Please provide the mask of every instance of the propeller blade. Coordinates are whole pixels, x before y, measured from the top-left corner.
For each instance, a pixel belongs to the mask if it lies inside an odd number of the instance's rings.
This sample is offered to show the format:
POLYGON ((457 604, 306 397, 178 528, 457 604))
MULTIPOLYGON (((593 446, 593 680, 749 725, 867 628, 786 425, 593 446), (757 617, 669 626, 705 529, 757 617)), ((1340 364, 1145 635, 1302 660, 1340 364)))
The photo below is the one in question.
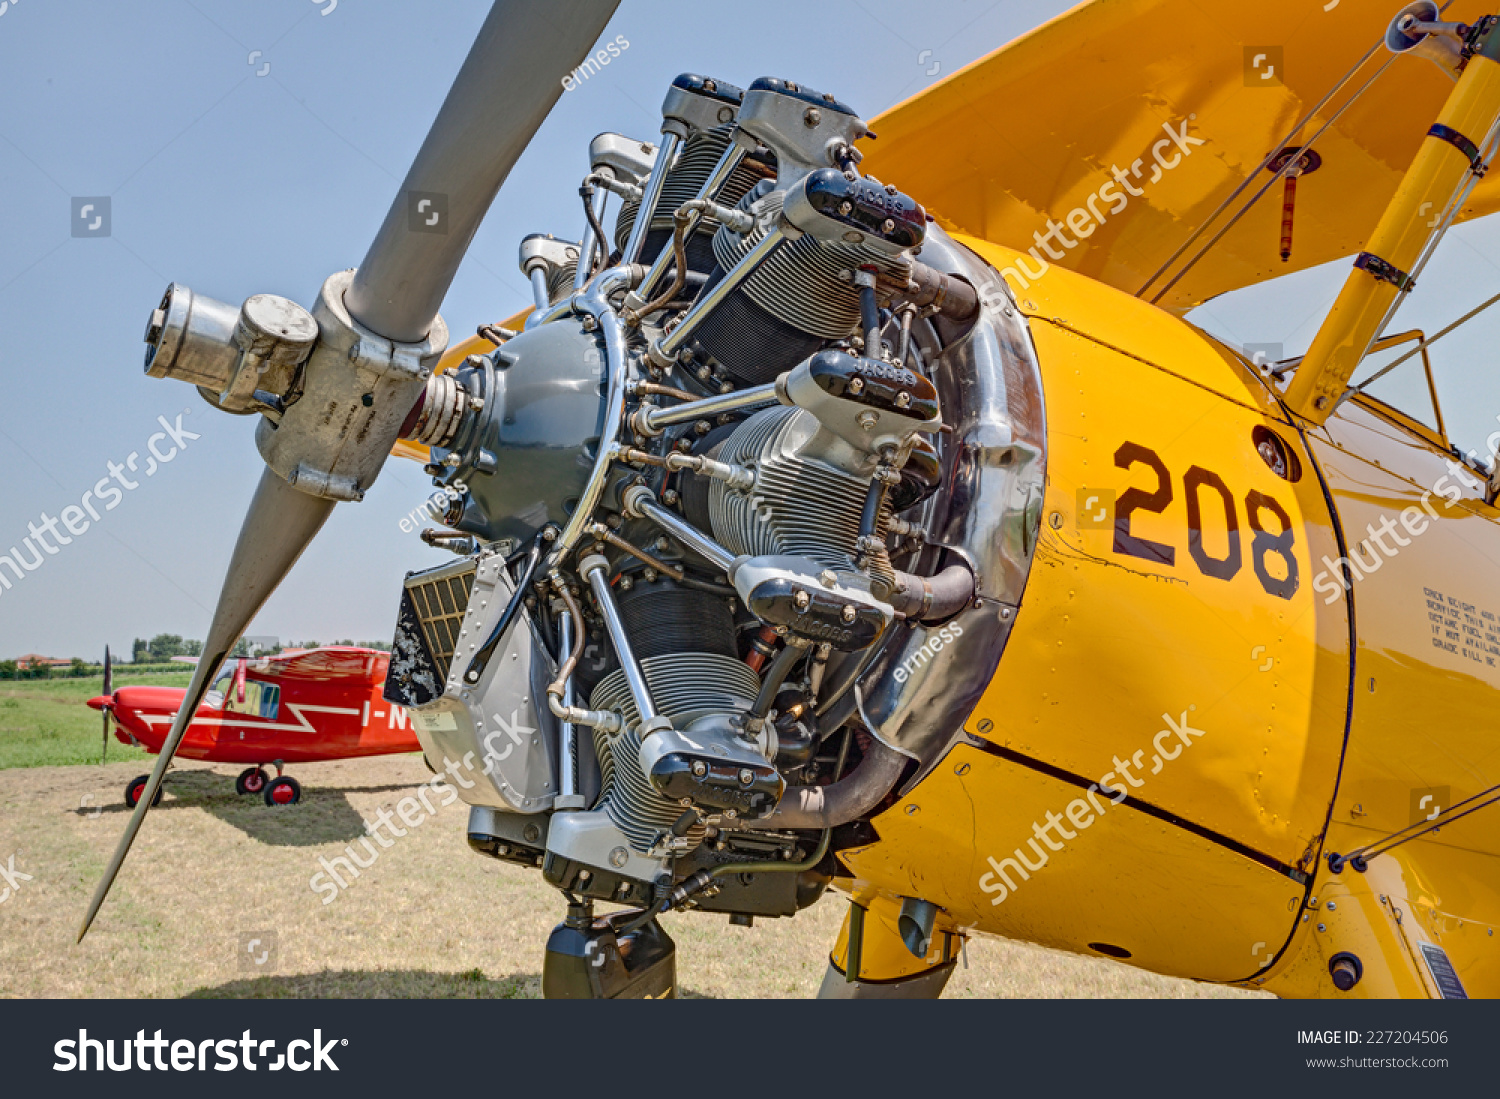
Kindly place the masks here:
POLYGON ((563 92, 562 79, 584 61, 618 6, 618 0, 497 0, 485 21, 344 299, 353 318, 388 339, 411 344, 424 339, 475 232, 505 179, 563 92), (418 218, 434 226, 432 231, 412 232, 418 218))
POLYGON ((135 839, 173 757, 219 665, 268 597, 272 594, 331 513, 334 502, 296 490, 266 468, 246 514, 195 674, 158 759, 89 907, 78 934, 80 943, 96 917, 135 839))
MULTIPOLYGON (((505 178, 563 91, 561 78, 582 62, 616 9, 619 0, 496 0, 376 237, 342 300, 353 320, 392 342, 410 345, 424 341, 471 240, 505 178), (438 231, 411 231, 418 216, 438 231)), ((80 928, 81 943, 109 892, 217 667, 332 512, 333 501, 297 490, 267 468, 249 508, 193 679, 156 763, 80 928)), ((166 329, 155 318, 147 339, 154 344, 166 329)), ((382 462, 394 439, 379 440, 382 462)), ((281 438, 293 430, 287 417, 280 423, 281 438)), ((379 467, 378 462, 361 484, 367 487, 379 467)), ((198 334, 199 341, 216 347, 215 339, 198 334)), ((167 364, 160 376, 177 376, 167 364)))
MULTIPOLYGON (((103 669, 102 696, 112 696, 112 668, 109 647, 107 643, 103 669)), ((101 765, 106 762, 110 724, 110 712, 107 708, 102 710, 103 726, 103 737, 101 755, 101 765)))

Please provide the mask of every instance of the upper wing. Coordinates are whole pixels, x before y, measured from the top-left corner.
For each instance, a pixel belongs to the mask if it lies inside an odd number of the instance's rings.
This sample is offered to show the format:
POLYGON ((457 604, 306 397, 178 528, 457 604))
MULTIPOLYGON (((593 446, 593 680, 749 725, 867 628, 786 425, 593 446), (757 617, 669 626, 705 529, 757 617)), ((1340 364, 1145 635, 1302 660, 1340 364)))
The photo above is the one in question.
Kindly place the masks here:
POLYGON ((355 677, 371 679, 384 675, 388 654, 375 650, 350 647, 327 647, 299 652, 289 655, 280 655, 253 662, 252 667, 258 675, 288 680, 292 679, 324 681, 342 677, 355 677))
MULTIPOLYGON (((1134 294, 1277 144, 1382 36, 1400 6, 1395 0, 1301 0, 1089 0, 872 120, 878 139, 865 146, 869 172, 917 197, 943 226, 1035 254, 1134 294), (1185 124, 1193 143, 1169 170, 1157 169, 1152 147, 1170 165, 1181 143, 1157 144, 1185 124), (1043 249, 1034 234, 1047 234, 1049 217, 1069 246, 1054 236, 1043 249), (1127 192, 1114 169, 1141 195, 1127 192)), ((1298 183, 1291 262, 1280 259, 1282 190, 1280 182, 1159 303, 1178 314, 1218 294, 1359 252, 1454 84, 1434 63, 1404 55, 1317 142, 1323 165, 1298 183)), ((1291 144, 1307 139, 1390 55, 1383 47, 1291 144)), ((1490 177, 1474 189, 1463 218, 1500 210, 1500 178, 1490 177)), ((1442 17, 1472 23, 1487 12, 1481 0, 1454 0, 1442 17)), ((1242 200, 1271 177, 1263 171, 1242 200)))

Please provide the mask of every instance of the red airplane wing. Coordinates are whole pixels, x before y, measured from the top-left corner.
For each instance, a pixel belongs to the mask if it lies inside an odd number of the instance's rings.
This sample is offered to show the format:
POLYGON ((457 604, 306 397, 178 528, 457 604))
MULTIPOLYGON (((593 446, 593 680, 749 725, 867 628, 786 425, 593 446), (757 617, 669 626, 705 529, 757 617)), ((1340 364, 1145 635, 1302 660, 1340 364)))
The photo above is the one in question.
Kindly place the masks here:
POLYGON ((345 677, 354 677, 383 682, 389 654, 375 650, 347 647, 327 647, 280 655, 253 662, 251 666, 257 676, 290 680, 323 681, 345 677))

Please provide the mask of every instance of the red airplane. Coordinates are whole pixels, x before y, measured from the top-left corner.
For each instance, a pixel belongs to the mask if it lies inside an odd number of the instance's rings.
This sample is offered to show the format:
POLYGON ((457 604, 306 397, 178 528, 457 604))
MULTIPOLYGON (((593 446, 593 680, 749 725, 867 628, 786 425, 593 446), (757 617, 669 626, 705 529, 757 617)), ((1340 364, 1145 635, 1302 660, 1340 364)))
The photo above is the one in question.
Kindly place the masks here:
MULTIPOLYGON (((236 791, 243 795, 263 794, 267 806, 287 806, 301 800, 298 781, 282 773, 283 765, 418 751, 421 746, 409 728, 407 711, 381 697, 390 655, 377 650, 349 647, 328 647, 287 653, 268 658, 227 661, 184 736, 178 755, 211 762, 251 764, 236 778, 236 791), (270 780, 264 766, 274 765, 278 777, 270 780)), ((152 686, 126 686, 110 693, 111 675, 106 653, 105 693, 88 701, 89 706, 105 713, 105 744, 112 714, 118 740, 158 754, 186 693, 183 689, 152 686)), ((126 786, 125 801, 134 809, 149 776, 141 774, 126 786)))

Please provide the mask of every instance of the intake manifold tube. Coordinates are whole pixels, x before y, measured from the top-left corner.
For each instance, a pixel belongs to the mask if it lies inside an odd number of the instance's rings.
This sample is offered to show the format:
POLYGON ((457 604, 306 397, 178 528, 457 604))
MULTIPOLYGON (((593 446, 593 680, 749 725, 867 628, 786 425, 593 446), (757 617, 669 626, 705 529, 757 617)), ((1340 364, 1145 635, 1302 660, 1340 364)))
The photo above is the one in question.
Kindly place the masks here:
POLYGON ((872 737, 862 759, 851 773, 842 779, 825 786, 788 787, 777 808, 771 815, 755 823, 758 829, 828 829, 859 819, 872 810, 895 787, 909 759, 872 737))
POLYGON ((888 601, 897 612, 921 622, 939 622, 962 610, 975 596, 975 581, 973 573, 963 564, 953 564, 931 577, 923 577, 899 571, 895 573, 896 581, 888 601))
MULTIPOLYGON (((568 695, 569 682, 584 651, 586 634, 583 624, 583 616, 575 600, 557 570, 552 570, 549 576, 555 590, 565 605, 564 617, 570 622, 573 641, 571 650, 559 669, 556 678, 545 688, 550 711, 564 722, 575 725, 582 724, 613 735, 624 731, 625 723, 618 713, 588 710, 571 704, 568 695)), ((565 759, 564 766, 570 765, 565 759)))

